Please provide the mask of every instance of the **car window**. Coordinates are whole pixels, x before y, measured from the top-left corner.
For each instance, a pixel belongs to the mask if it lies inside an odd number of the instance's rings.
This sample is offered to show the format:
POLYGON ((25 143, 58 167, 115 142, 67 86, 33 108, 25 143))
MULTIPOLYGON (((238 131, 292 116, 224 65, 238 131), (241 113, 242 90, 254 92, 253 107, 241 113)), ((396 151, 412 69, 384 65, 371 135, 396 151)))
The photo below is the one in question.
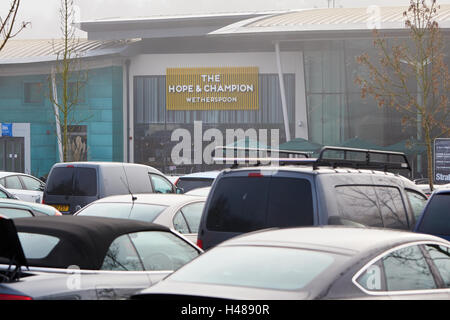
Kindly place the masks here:
POLYGON ((419 232, 431 234, 436 235, 450 235, 450 211, 447 209, 450 208, 450 194, 435 194, 429 199, 429 203, 427 207, 421 222, 418 228, 419 232))
POLYGON ((361 286, 370 291, 396 291, 417 290, 432 289, 436 288, 433 276, 418 244, 393 251, 368 267, 356 280, 361 286))
POLYGON ((153 222, 163 210, 167 208, 166 206, 158 205, 135 203, 136 204, 128 203, 113 203, 97 202, 83 208, 77 215, 84 216, 97 216, 114 218, 131 219, 149 222, 153 222))
POLYGON ((202 214, 203 209, 205 204, 204 202, 195 202, 197 203, 192 203, 185 206, 181 209, 181 211, 188 225, 190 233, 198 233, 198 231, 202 214))
POLYGON ((204 254, 190 263, 168 278, 167 281, 174 281, 238 286, 280 290, 298 290, 305 287, 323 274, 337 261, 341 261, 342 257, 326 252, 318 252, 310 250, 277 247, 239 246, 219 247, 204 254))
POLYGON ((152 174, 150 174, 150 176, 152 180, 154 188, 154 192, 157 193, 173 193, 173 185, 166 179, 165 178, 158 175, 152 174))
POLYGON ((429 267, 418 245, 414 245, 394 251, 382 259, 386 280, 386 286, 388 291, 419 290, 436 288, 436 285, 429 267))
POLYGON ((94 168, 87 168, 77 167, 76 170, 76 177, 74 185, 74 195, 79 196, 97 196, 97 170, 94 168))
POLYGON ((97 170, 94 168, 72 167, 57 167, 52 170, 48 180, 47 179, 46 192, 50 195, 63 195, 86 196, 97 196, 97 170))
POLYGON ((190 233, 190 230, 187 224, 186 220, 181 211, 178 211, 175 215, 173 219, 173 221, 174 229, 179 232, 183 234, 187 234, 190 233))
POLYGON ((4 178, 3 178, 1 179, 0 180, 0 184, 4 187, 6 187, 6 183, 4 178))
POLYGON ((339 214, 342 218, 368 226, 375 227, 383 227, 383 223, 381 218, 376 195, 375 190, 372 186, 365 186, 352 185, 348 186, 338 186, 335 188, 339 214))
POLYGON ((60 241, 60 239, 56 237, 47 235, 23 232, 19 232, 18 236, 26 258, 29 259, 43 259, 49 255, 49 254, 56 246, 60 241))
POLYGON ((12 218, 31 217, 33 216, 31 212, 25 209, 10 208, 0 207, 0 214, 7 217, 12 218))
POLYGON ((114 240, 110 246, 106 254, 104 261, 100 270, 130 271, 143 271, 143 266, 139 257, 128 235, 123 235, 114 240))
POLYGON ((41 187, 41 182, 40 182, 37 180, 30 177, 25 176, 21 176, 21 178, 26 190, 30 190, 39 191, 41 187))
POLYGON ((173 233, 160 231, 149 231, 130 234, 130 237, 144 265, 146 271, 176 270, 199 255, 199 252, 193 247, 183 240, 174 235, 173 233))
POLYGON ((450 288, 450 248, 445 246, 435 245, 426 245, 424 246, 437 269, 440 274, 446 288, 450 288))
POLYGON ((215 179, 199 178, 186 178, 180 177, 176 185, 177 187, 182 188, 185 193, 189 191, 197 188, 201 188, 211 186, 214 180, 215 179))
POLYGON ((22 185, 18 177, 19 176, 10 176, 5 178, 6 188, 15 189, 23 189, 22 185))
POLYGON ((388 228, 409 230, 409 226, 406 214, 406 210, 403 202, 401 194, 399 189, 394 187, 385 187, 375 186, 374 188, 376 191, 377 196, 384 227, 388 228))
POLYGON ((413 212, 414 216, 416 220, 416 222, 419 218, 424 209, 428 199, 422 195, 414 191, 410 190, 406 190, 406 193, 410 202, 413 212))
POLYGON ((8 198, 8 196, 4 191, 0 190, 0 198, 8 198))
POLYGON ((229 232, 248 232, 268 227, 304 226, 313 224, 313 209, 311 188, 309 180, 298 178, 273 177, 250 173, 248 177, 226 177, 219 180, 215 188, 208 208, 206 225, 209 230, 229 232))

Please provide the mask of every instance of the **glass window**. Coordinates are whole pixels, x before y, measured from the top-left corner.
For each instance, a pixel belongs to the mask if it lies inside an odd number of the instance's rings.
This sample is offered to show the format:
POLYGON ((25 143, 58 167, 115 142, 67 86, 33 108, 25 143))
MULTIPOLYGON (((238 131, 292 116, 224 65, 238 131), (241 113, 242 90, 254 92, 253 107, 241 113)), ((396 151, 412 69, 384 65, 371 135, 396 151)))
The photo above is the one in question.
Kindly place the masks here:
POLYGON ((419 232, 431 234, 436 235, 450 235, 450 212, 448 209, 450 206, 450 194, 436 194, 429 199, 430 201, 422 219, 422 221, 418 229, 419 232))
POLYGON ((0 184, 5 187, 6 187, 6 183, 4 178, 3 178, 1 179, 0 180, 0 184))
POLYGON ((198 233, 198 231, 202 214, 203 209, 205 204, 205 202, 197 202, 195 203, 189 204, 185 206, 181 209, 182 213, 188 224, 189 229, 190 233, 198 233))
POLYGON ((0 191, 0 198, 8 198, 7 194, 1 190, 0 191))
POLYGON ((366 226, 377 227, 383 227, 383 223, 379 211, 376 194, 374 188, 371 186, 339 186, 335 188, 336 192, 336 196, 338 203, 338 208, 340 217, 366 226))
POLYGON ((337 260, 337 256, 329 253, 298 249, 265 247, 232 246, 234 247, 219 247, 204 254, 168 278, 171 280, 176 281, 238 286, 243 287, 252 287, 282 290, 297 290, 305 287, 325 272, 337 260))
POLYGON ((424 209, 428 199, 422 195, 414 191, 410 190, 406 190, 406 193, 410 202, 416 221, 417 221, 424 209))
POLYGON ((26 190, 30 190, 39 191, 41 188, 41 182, 40 182, 37 180, 30 177, 25 176, 21 176, 22 182, 24 183, 25 187, 26 190))
MULTIPOLYGON (((314 212, 312 194, 310 182, 308 180, 299 178, 290 178, 272 177, 270 184, 269 200, 267 204, 267 215, 265 227, 279 227, 302 226, 308 226, 313 225, 314 221, 313 220, 314 212)), ((264 197, 264 195, 260 193, 260 202, 261 200, 261 196, 264 197)))
POLYGON ((31 233, 19 232, 18 236, 26 258, 29 259, 43 259, 49 255, 49 254, 56 246, 60 241, 60 239, 56 237, 47 235, 37 234, 31 233))
POLYGON ((211 186, 214 180, 215 179, 204 179, 186 178, 182 178, 180 177, 177 183, 177 187, 182 188, 185 193, 189 191, 197 188, 201 188, 211 186))
POLYGON ((187 234, 190 233, 190 230, 184 217, 180 210, 175 215, 173 219, 173 221, 174 229, 179 232, 183 234, 187 234))
POLYGON ((150 174, 150 176, 152 180, 154 188, 154 192, 157 193, 173 193, 173 185, 166 179, 158 175, 152 174, 150 174))
POLYGON ((93 168, 87 168, 79 167, 76 168, 77 176, 75 183, 74 195, 79 196, 97 196, 97 170, 93 168))
POLYGON ((264 228, 266 220, 267 200, 266 196, 269 192, 270 177, 260 177, 256 178, 246 177, 226 177, 219 180, 213 193, 207 214, 207 219, 206 224, 208 229, 213 231, 234 232, 248 232, 264 228))
POLYGON ((12 208, 8 208, 0 207, 0 215, 7 216, 5 217, 11 218, 30 217, 32 217, 33 216, 31 212, 27 210, 23 209, 12 208))
POLYGON ((186 242, 169 232, 157 231, 151 231, 147 232, 138 232, 129 235, 144 264, 145 270, 150 271, 172 270, 176 270, 199 255, 199 252, 193 247, 186 242))
POLYGON ((48 178, 46 186, 46 192, 50 195, 72 195, 73 191, 73 178, 75 171, 75 167, 57 167, 52 169, 50 176, 48 178))
POLYGON ((419 246, 410 246, 391 253, 382 259, 384 267, 388 292, 389 291, 417 290, 428 289, 434 289, 436 286, 432 274, 419 246))
POLYGON ((42 83, 38 82, 32 82, 30 83, 24 83, 24 102, 27 103, 39 103, 43 101, 44 94, 43 90, 43 86, 42 83))
POLYGON ((136 203, 132 205, 131 203, 109 203, 97 202, 99 203, 94 203, 82 209, 77 215, 86 216, 97 216, 106 217, 128 219, 126 218, 137 220, 149 222, 153 222, 156 217, 167 207, 165 206, 136 203))
POLYGON ((399 189, 392 187, 386 187, 374 186, 378 197, 380 211, 382 216, 383 223, 385 228, 402 229, 409 230, 408 221, 406 215, 406 211, 404 205, 401 194, 399 189))
POLYGON ((143 267, 140 259, 128 235, 123 235, 114 240, 107 252, 101 270, 131 271, 142 271, 143 267))
POLYGON ((18 177, 19 176, 10 176, 5 178, 6 186, 6 188, 15 189, 23 189, 22 185, 18 177))
POLYGON ((446 288, 450 288, 450 248, 448 247, 436 245, 425 245, 424 247, 428 252, 434 264, 437 268, 441 276, 443 281, 446 288))
POLYGON ((380 261, 379 261, 368 267, 364 273, 356 281, 364 288, 370 291, 380 291, 384 290, 384 278, 382 268, 380 261))

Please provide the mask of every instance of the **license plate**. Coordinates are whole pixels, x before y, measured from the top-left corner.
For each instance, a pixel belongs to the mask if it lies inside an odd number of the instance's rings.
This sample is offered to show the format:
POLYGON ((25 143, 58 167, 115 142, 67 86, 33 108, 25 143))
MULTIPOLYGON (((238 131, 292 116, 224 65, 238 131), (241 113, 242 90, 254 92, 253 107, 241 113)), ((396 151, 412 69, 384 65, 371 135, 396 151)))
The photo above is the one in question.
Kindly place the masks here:
POLYGON ((53 204, 50 206, 52 206, 57 209, 57 210, 61 212, 65 212, 69 211, 69 205, 68 205, 53 204))

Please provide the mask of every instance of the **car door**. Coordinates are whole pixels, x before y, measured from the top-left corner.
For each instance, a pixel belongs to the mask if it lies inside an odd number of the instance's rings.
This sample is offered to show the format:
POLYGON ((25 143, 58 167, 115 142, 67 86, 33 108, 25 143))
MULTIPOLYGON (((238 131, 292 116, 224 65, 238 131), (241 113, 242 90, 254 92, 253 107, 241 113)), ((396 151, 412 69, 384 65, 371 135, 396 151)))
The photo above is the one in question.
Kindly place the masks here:
POLYGON ((149 175, 152 183, 154 192, 157 193, 173 193, 175 192, 175 188, 174 186, 169 180, 162 176, 156 174, 150 173, 149 175))
POLYGON ((42 201, 43 191, 45 186, 42 182, 34 178, 26 176, 18 176, 21 181, 24 189, 24 193, 27 192, 30 196, 32 200, 29 201, 39 203, 43 202, 42 201))
MULTIPOLYGON (((430 261, 429 254, 422 244, 414 244, 410 245, 404 245, 390 250, 384 254, 378 259, 362 269, 355 277, 354 283, 367 294, 374 297, 384 297, 396 300, 417 299, 449 299, 449 288, 445 286, 441 275, 436 272, 436 268, 430 261)), ((449 261, 441 266, 444 271, 449 267, 449 261)), ((447 272, 443 274, 450 276, 447 272)))

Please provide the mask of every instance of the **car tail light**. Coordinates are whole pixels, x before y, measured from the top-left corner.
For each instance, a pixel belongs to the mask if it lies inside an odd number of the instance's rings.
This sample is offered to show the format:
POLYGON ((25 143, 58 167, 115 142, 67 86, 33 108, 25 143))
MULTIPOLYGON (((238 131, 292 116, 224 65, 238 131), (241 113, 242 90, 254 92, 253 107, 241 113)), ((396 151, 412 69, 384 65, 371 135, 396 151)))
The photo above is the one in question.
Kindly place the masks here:
POLYGON ((0 294, 0 300, 32 300, 32 298, 28 296, 19 295, 5 294, 0 294))
POLYGON ((177 182, 178 183, 180 179, 178 178, 177 178, 174 183, 175 186, 177 186, 177 182))
POLYGON ((249 173, 248 176, 249 177, 263 177, 263 175, 261 173, 257 172, 251 172, 253 173, 249 173))
POLYGON ((203 248, 203 241, 201 239, 197 239, 197 246, 201 248, 202 250, 203 248))

